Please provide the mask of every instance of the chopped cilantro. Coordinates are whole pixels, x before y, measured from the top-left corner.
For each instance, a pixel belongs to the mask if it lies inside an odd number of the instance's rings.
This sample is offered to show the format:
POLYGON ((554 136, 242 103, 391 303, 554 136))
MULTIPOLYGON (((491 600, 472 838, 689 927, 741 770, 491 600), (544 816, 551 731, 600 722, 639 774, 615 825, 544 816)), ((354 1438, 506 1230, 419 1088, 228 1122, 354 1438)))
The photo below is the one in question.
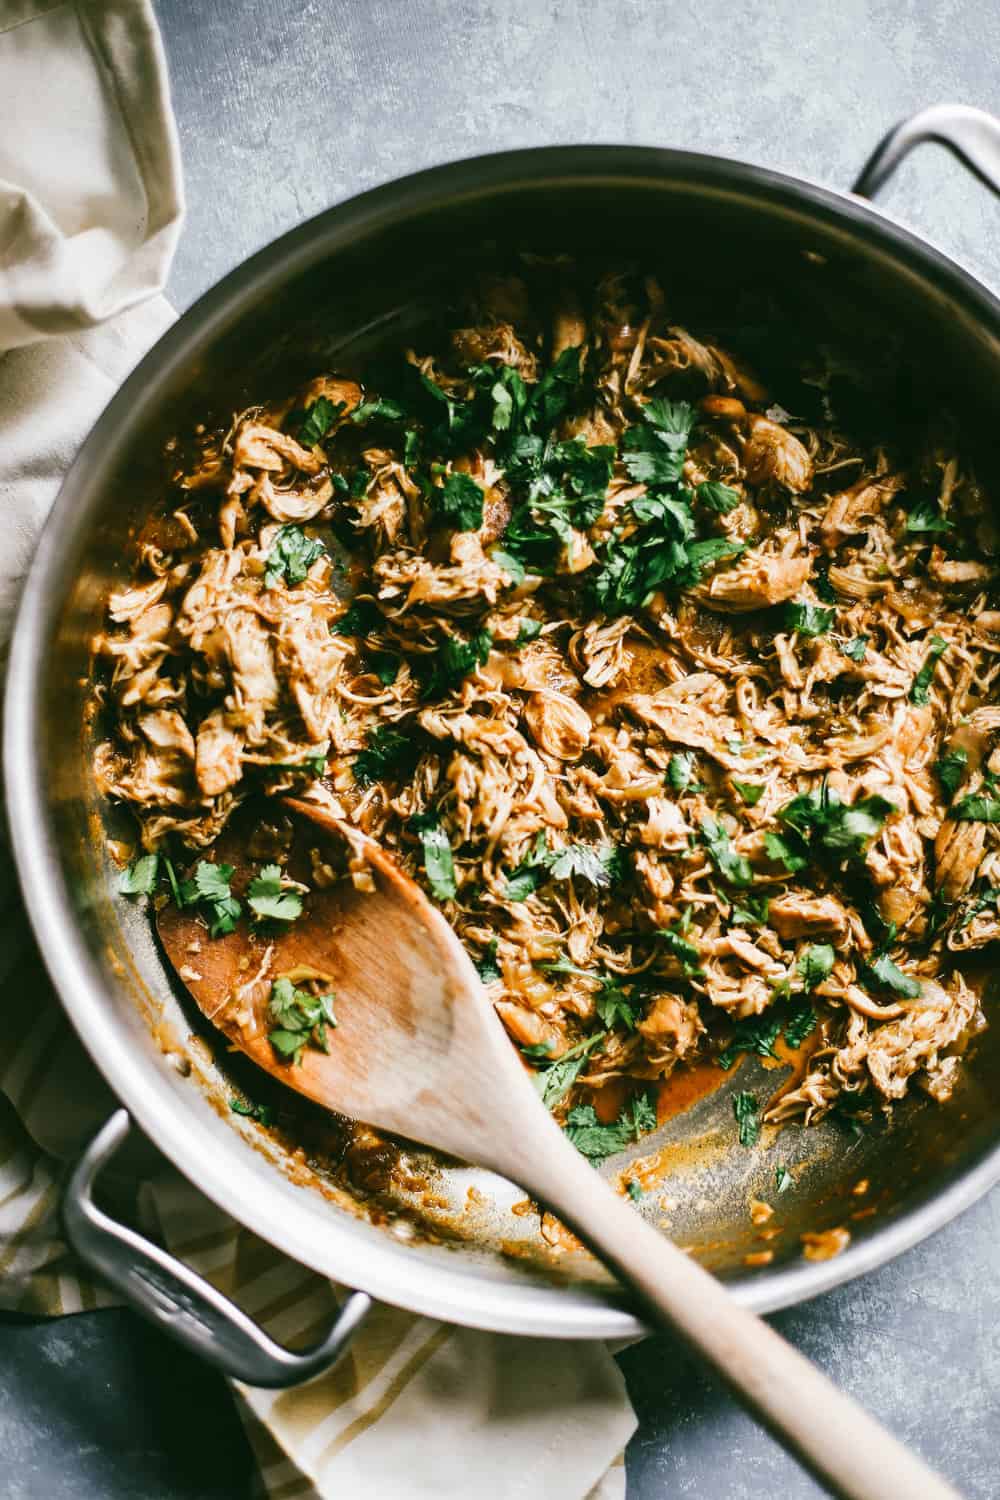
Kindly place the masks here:
POLYGON ((458 531, 475 531, 482 527, 484 491, 467 473, 455 472, 446 476, 443 486, 433 491, 433 497, 443 518, 458 531))
POLYGON ((942 514, 936 502, 925 499, 917 502, 908 514, 906 525, 906 531, 911 534, 942 533, 950 530, 952 524, 949 519, 942 514))
POLYGON ((561 1057, 548 1063, 538 1070, 533 1081, 547 1107, 552 1108, 562 1100, 572 1087, 590 1055, 605 1038, 607 1033, 601 1032, 586 1039, 564 1052, 561 1057))
POLYGON ((625 1185, 628 1196, 633 1201, 640 1201, 645 1195, 642 1186, 634 1179, 630 1179, 625 1185))
POLYGON ((530 617, 523 617, 520 622, 517 636, 513 644, 516 649, 536 639, 541 632, 542 626, 541 622, 530 617))
POLYGON ((933 763, 933 769, 942 787, 950 799, 953 797, 965 775, 969 757, 965 749, 958 747, 947 752, 933 763))
POLYGON ((614 978, 606 977, 601 980, 601 989, 595 997, 595 1009, 604 1026, 610 1031, 620 1022, 629 1032, 635 1029, 637 1013, 636 1009, 614 978))
POLYGON ((467 642, 456 636, 447 637, 433 656, 425 659, 430 663, 423 673, 423 698, 443 696, 458 686, 461 681, 478 667, 486 664, 492 644, 492 635, 488 630, 480 629, 467 642))
POLYGON ((262 866, 260 873, 250 884, 247 891, 247 902, 258 918, 286 922, 291 922, 301 915, 303 907, 302 895, 297 891, 284 888, 282 872, 277 863, 262 866))
POLYGON ((331 624, 331 632, 338 635, 359 636, 368 636, 382 628, 384 620, 374 600, 363 598, 354 601, 342 615, 331 624))
POLYGON ((1000 823, 1000 801, 985 795, 978 794, 967 796, 951 807, 949 816, 957 820, 990 823, 1000 823))
POLYGON ((404 733, 390 724, 381 724, 369 733, 367 747, 356 755, 353 764, 353 773, 356 780, 361 786, 369 786, 383 779, 407 775, 411 772, 419 754, 419 746, 411 734, 404 733))
POLYGON ((706 815, 701 821, 700 827, 703 841, 710 858, 721 877, 730 884, 739 887, 746 887, 752 884, 753 874, 747 859, 733 850, 727 830, 710 815, 706 815))
POLYGON ((326 552, 322 542, 315 538, 308 537, 297 525, 283 525, 279 529, 269 551, 266 561, 265 583, 270 589, 283 580, 290 588, 304 581, 312 564, 326 552))
MULTIPOLYGON (((814 855, 820 852, 837 857, 860 858, 866 852, 869 841, 880 833, 887 816, 896 810, 895 805, 877 794, 858 799, 854 804, 844 804, 835 791, 825 782, 819 790, 800 794, 779 810, 778 817, 785 826, 799 835, 800 847, 786 839, 786 844, 793 859, 797 861, 807 847, 814 855)), ((769 857, 780 858, 776 844, 765 842, 769 857)))
POLYGON ((338 416, 344 409, 343 403, 334 403, 324 396, 320 396, 315 402, 305 409, 302 422, 298 429, 298 442, 305 447, 311 447, 319 443, 329 430, 338 416))
POLYGON ((783 1165, 779 1164, 776 1168, 775 1173, 775 1189, 778 1194, 784 1193, 790 1187, 794 1184, 794 1179, 788 1169, 783 1165))
POLYGON ((832 608, 825 608, 809 601, 787 602, 782 607, 782 624, 785 629, 808 637, 815 637, 828 633, 836 617, 836 611, 832 608))
POLYGON ((792 1013, 785 1025, 783 1034, 786 1045, 793 1050, 798 1048, 809 1034, 814 1031, 817 1023, 817 1016, 811 1004, 806 1002, 799 1005, 792 1013))
POLYGON ((733 780, 733 786, 747 806, 755 806, 763 794, 765 789, 763 784, 754 784, 733 780))
POLYGON ((788 873, 796 873, 809 865, 809 856, 802 839, 796 835, 789 836, 766 832, 764 840, 765 852, 768 858, 783 865, 788 873))
POLYGON ((497 960, 498 941, 494 937, 487 946, 481 958, 475 961, 475 966, 481 980, 484 984, 491 983, 501 979, 502 975, 497 960))
POLYGON ((769 898, 763 895, 757 896, 748 893, 741 898, 741 903, 735 903, 730 907, 729 920, 733 925, 745 925, 749 926, 767 924, 769 909, 769 898))
POLYGON ((870 637, 866 635, 860 635, 853 638, 840 647, 840 652, 858 664, 865 659, 866 652, 870 637))
POLYGON ((572 844, 553 851, 546 847, 544 834, 540 832, 528 856, 516 868, 507 880, 504 898, 514 901, 523 901, 549 877, 560 881, 578 876, 598 888, 606 888, 622 874, 623 855, 618 846, 612 844, 602 845, 572 844))
POLYGON ((693 784, 695 760, 693 752, 685 751, 674 753, 670 758, 667 769, 666 779, 671 788, 679 792, 683 791, 693 784))
POLYGON ((757 1143, 760 1133, 760 1126, 757 1110, 757 1096, 747 1092, 738 1092, 733 1097, 733 1110, 738 1126, 739 1143, 745 1147, 752 1147, 757 1143))
POLYGON ((499 548, 492 548, 489 555, 492 561, 509 575, 513 586, 517 587, 523 581, 526 574, 525 564, 517 557, 511 553, 499 548))
POLYGON ((273 1122, 273 1110, 271 1106, 244 1101, 236 1096, 232 1096, 229 1101, 229 1107, 232 1112, 251 1119, 265 1126, 270 1126, 273 1122))
POLYGON ((830 944, 817 944, 804 949, 798 958, 798 971, 806 991, 810 991, 829 977, 835 962, 835 951, 830 944))
POLYGON ((390 398, 378 397, 361 403, 349 413, 349 419, 353 424, 362 425, 373 419, 377 419, 394 422, 403 420, 406 415, 403 407, 396 401, 390 398))
POLYGON ((326 1028, 336 1028, 337 1023, 333 1011, 334 996, 330 994, 316 996, 295 987, 290 979, 282 977, 273 981, 268 1008, 268 1019, 274 1024, 267 1037, 281 1060, 296 1065, 300 1064, 304 1048, 309 1044, 324 1053, 328 1052, 326 1028))
POLYGON ((905 998, 912 999, 918 997, 922 992, 922 987, 919 982, 903 972, 889 957, 887 953, 882 953, 865 966, 864 971, 865 976, 870 983, 877 987, 889 990, 905 998))
POLYGON ((156 886, 159 870, 159 855, 155 853, 137 856, 119 876, 118 887, 121 894, 132 896, 137 895, 151 895, 156 886))
POLYGON ((685 977, 698 977, 703 973, 699 966, 700 954, 698 947, 687 938, 686 933, 690 927, 690 909, 689 907, 686 920, 673 929, 657 929, 657 936, 661 938, 670 953, 680 961, 685 977))
POLYGON ((729 513, 741 503, 741 498, 738 492, 722 483, 711 481, 705 481, 697 485, 695 492, 698 501, 714 512, 721 514, 729 513))
POLYGON ((177 904, 182 906, 199 905, 204 907, 210 919, 209 933, 212 938, 225 935, 233 931, 242 909, 238 900, 231 895, 230 882, 234 869, 230 865, 199 861, 190 878, 177 886, 175 893, 177 904))
POLYGON ((580 1153, 596 1163, 620 1152, 656 1126, 656 1111, 649 1096, 641 1095, 634 1098, 626 1105, 613 1123, 603 1124, 599 1121, 593 1106, 588 1104, 577 1106, 569 1112, 565 1129, 567 1136, 580 1153))
POLYGON ((422 844, 424 870, 432 892, 436 899, 443 901, 454 898, 457 892, 452 850, 445 830, 434 813, 415 814, 410 820, 410 828, 419 835, 422 844))
POLYGON ((928 654, 923 664, 915 676, 910 691, 910 701, 919 705, 927 704, 930 686, 935 670, 937 662, 947 649, 947 642, 935 634, 931 639, 928 654))
POLYGON ((581 383, 582 375, 580 365, 581 348, 572 346, 562 352, 531 390, 526 415, 527 425, 535 432, 547 433, 564 415, 581 383))
POLYGON ((782 1022, 780 1014, 773 1010, 738 1021, 733 1034, 726 1048, 717 1056, 716 1061, 721 1068, 728 1070, 740 1054, 752 1052, 765 1057, 776 1058, 775 1044, 781 1034, 782 1022))

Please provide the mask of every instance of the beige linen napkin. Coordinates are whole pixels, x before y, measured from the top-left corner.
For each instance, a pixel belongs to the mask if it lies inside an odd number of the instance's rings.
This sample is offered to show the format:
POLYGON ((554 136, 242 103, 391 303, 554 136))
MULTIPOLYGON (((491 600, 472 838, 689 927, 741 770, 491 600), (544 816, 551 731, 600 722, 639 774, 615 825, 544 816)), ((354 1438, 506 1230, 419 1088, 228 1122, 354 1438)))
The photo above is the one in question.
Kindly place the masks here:
MULTIPOLYGON (((181 221, 179 162, 159 39, 148 0, 94 0, 81 4, 0 0, 0 626, 0 644, 6 645, 14 604, 39 531, 65 467, 113 391, 174 315, 160 295, 181 221)), ((497 1500, 618 1500, 625 1494, 622 1450, 636 1423, 619 1372, 604 1345, 517 1339, 459 1329, 377 1305, 340 1366, 305 1388, 280 1394, 239 1387, 239 1403, 270 1499, 457 1500, 475 1492, 497 1500)), ((9 858, 0 862, 0 1170, 0 1307, 53 1315, 104 1306, 110 1299, 60 1242, 56 1206, 65 1165, 115 1104, 62 1015, 29 937, 9 858)), ((283 1341, 319 1335, 334 1313, 338 1290, 244 1231, 165 1164, 151 1181, 119 1188, 171 1248, 227 1292, 283 1341)))

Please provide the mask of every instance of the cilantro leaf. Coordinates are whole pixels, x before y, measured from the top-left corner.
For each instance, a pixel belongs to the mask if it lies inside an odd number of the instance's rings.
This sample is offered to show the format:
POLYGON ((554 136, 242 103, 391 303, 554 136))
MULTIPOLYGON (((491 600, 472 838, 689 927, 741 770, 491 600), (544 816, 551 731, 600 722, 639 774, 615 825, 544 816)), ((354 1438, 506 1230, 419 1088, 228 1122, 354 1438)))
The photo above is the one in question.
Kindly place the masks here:
POLYGON ((582 375, 580 364, 581 347, 576 346, 564 350, 533 387, 529 396, 526 417, 527 426, 534 432, 548 433, 566 412, 581 383, 582 375))
POLYGON ((330 625, 331 633, 348 636, 367 636, 380 630, 384 624, 384 619, 374 601, 366 598, 355 599, 345 612, 330 625))
POLYGON ((698 502, 717 514, 728 514, 742 502, 739 493, 726 485, 715 481, 703 481, 697 485, 695 492, 698 502))
POLYGON ((324 437, 338 416, 344 409, 343 403, 334 403, 324 396, 320 396, 315 402, 305 409, 302 422, 298 430, 298 441, 304 447, 313 447, 324 437))
POLYGON ((456 530, 465 532, 479 530, 483 523, 483 512, 484 490, 467 473, 454 472, 446 476, 443 486, 433 491, 433 497, 441 514, 456 530))
POLYGON ((732 784, 744 802, 749 806, 755 806, 762 796, 765 790, 765 786, 761 784, 754 784, 734 780, 732 784))
POLYGON ((666 779, 671 788, 679 792, 683 791, 691 785, 694 777, 695 757, 693 752, 685 751, 672 754, 667 769, 666 779))
POLYGON ((928 654, 923 665, 914 677, 909 696, 911 702, 920 705, 927 704, 930 686, 936 667, 937 662, 947 649, 948 642, 935 634, 931 639, 928 654))
POLYGON ((300 892, 283 888, 281 868, 276 864, 270 864, 262 867, 258 876, 250 883, 247 893, 248 904, 259 918, 288 922, 295 920, 302 913, 303 901, 300 892))
POLYGON ((486 947, 481 958, 474 961, 479 977, 484 984, 491 983, 503 978, 497 960, 498 941, 494 937, 486 947))
POLYGON ((835 791, 824 782, 820 790, 801 794, 793 799, 778 811, 778 817, 784 824, 797 832, 814 853, 821 852, 842 857, 859 858, 865 853, 868 843, 881 832, 886 816, 897 809, 894 804, 876 794, 859 799, 853 804, 843 804, 835 791))
POLYGON ((268 1007, 268 1018, 273 1024, 273 1029, 269 1031, 268 1038, 279 1057, 293 1065, 300 1065, 304 1047, 310 1045, 323 1052, 328 1052, 326 1032, 328 1027, 335 1028, 337 1024, 333 1011, 334 996, 330 994, 315 996, 306 991, 296 988, 288 977, 280 977, 273 982, 268 1007))
POLYGON ((229 1099, 229 1107, 232 1112, 238 1115, 250 1118, 266 1127, 273 1123, 273 1108, 267 1105, 248 1102, 234 1096, 229 1099))
POLYGON ((679 482, 682 476, 685 453, 685 447, 668 446, 664 441, 662 434, 650 426, 637 424, 626 431, 622 445, 622 459, 627 472, 634 481, 652 487, 671 486, 679 482))
POLYGON ((622 852, 615 844, 598 845, 575 843, 550 854, 550 868, 553 879, 562 880, 577 877, 585 880, 597 888, 608 888, 622 873, 622 852))
POLYGON ((595 997, 595 1009, 604 1026, 610 1031, 620 1022, 630 1031, 635 1029, 637 1011, 617 982, 611 978, 603 978, 601 985, 601 989, 595 997))
POLYGON ((742 904, 733 904, 730 909, 729 920, 733 925, 757 925, 766 924, 769 912, 769 898, 763 895, 757 896, 747 893, 742 899, 742 904))
POLYGON ((572 1143, 582 1155, 596 1163, 620 1152, 656 1126, 656 1112, 648 1095, 634 1097, 623 1109, 615 1122, 606 1124, 600 1122, 592 1105, 578 1105, 568 1113, 565 1132, 572 1143))
POLYGON ((835 951, 830 944, 817 944, 804 949, 799 957, 797 967, 806 991, 810 991, 825 980, 831 974, 835 961, 835 951))
POLYGON ((796 873, 809 865, 809 854, 802 838, 795 835, 782 835, 767 831, 764 840, 765 852, 768 858, 783 865, 788 873, 796 873))
POLYGON ((677 450, 684 450, 688 445, 691 430, 695 421, 695 409, 690 403, 683 401, 673 402, 665 398, 653 398, 643 405, 642 418, 656 430, 663 442, 677 450))
POLYGON ((443 696, 458 686, 461 681, 478 667, 486 664, 492 644, 492 635, 488 630, 480 629, 467 642, 456 636, 448 636, 434 655, 425 659, 428 663, 423 672, 423 698, 443 696))
POLYGON ((559 1059, 551 1062, 538 1071, 533 1081, 547 1107, 552 1108, 562 1100, 572 1087, 591 1054, 606 1037, 605 1031, 586 1039, 563 1053, 559 1059))
POLYGON ((151 895, 156 886, 159 870, 159 856, 156 852, 135 857, 124 871, 119 874, 118 889, 121 894, 132 896, 137 895, 151 895))
POLYGON ((775 1185, 776 1191, 779 1195, 784 1192, 795 1183, 792 1175, 785 1166, 780 1164, 776 1167, 775 1174, 775 1185))
POLYGON ((780 1014, 773 1008, 761 1014, 738 1021, 728 1045, 716 1058, 717 1065, 728 1071, 740 1054, 752 1052, 765 1057, 776 1058, 775 1044, 781 1033, 782 1022, 780 1014))
POLYGON ((965 749, 958 747, 947 752, 933 763, 933 769, 942 787, 950 799, 953 797, 964 777, 968 762, 968 754, 965 749))
POLYGON ((355 756, 352 769, 356 781, 363 786, 368 786, 386 778, 403 776, 411 772, 420 752, 418 743, 411 734, 404 733, 390 724, 381 724, 369 733, 367 747, 355 756))
POLYGON ((859 635, 840 647, 840 652, 858 664, 865 659, 866 652, 870 637, 866 635, 859 635))
POLYGON ((813 1032, 817 1024, 817 1015, 811 1004, 806 1002, 794 1010, 784 1027, 784 1040, 787 1046, 794 1050, 800 1047, 805 1038, 813 1032))
POLYGON ((952 522, 942 514, 936 502, 924 499, 917 502, 908 514, 905 531, 912 534, 941 533, 951 530, 952 522))
POLYGON ((373 419, 378 419, 392 422, 404 420, 406 414, 404 408, 396 401, 390 398, 378 397, 361 403, 349 413, 349 420, 356 425, 362 425, 373 419))
POLYGON ((869 964, 865 966, 865 975, 872 984, 891 991, 905 998, 917 998, 923 991, 920 983, 905 973, 889 958, 888 954, 882 953, 869 964))
POLYGON ((423 848, 423 858, 424 870, 432 892, 436 899, 442 901, 455 898, 457 891, 452 850, 445 830, 434 813, 415 814, 410 820, 410 828, 419 835, 423 848))
POLYGON ((990 823, 1000 823, 1000 801, 982 794, 973 794, 962 799, 951 808, 949 816, 957 820, 990 823))
POLYGON ((513 643, 515 649, 536 639, 540 635, 543 623, 530 617, 523 617, 520 622, 517 636, 513 643))
POLYGON ((190 878, 178 885, 175 891, 175 901, 182 906, 201 905, 207 908, 207 914, 210 918, 209 933, 212 938, 225 935, 233 931, 242 909, 238 900, 231 895, 230 882, 234 869, 230 865, 199 861, 190 878))
POLYGON ((738 1092, 733 1097, 733 1110, 738 1126, 739 1143, 745 1147, 753 1147, 759 1139, 760 1126, 757 1110, 757 1095, 747 1092, 738 1092))
POLYGON ((718 872, 729 884, 740 887, 751 886, 754 875, 746 858, 733 850, 727 830, 710 815, 706 815, 701 821, 700 827, 704 844, 711 860, 718 872))
POLYGON ((782 623, 785 629, 808 637, 815 637, 828 633, 833 624, 836 616, 835 609, 822 607, 809 601, 788 602, 782 606, 782 623))
POLYGON ((297 525, 283 525, 279 529, 267 556, 265 578, 266 587, 274 587, 283 579, 290 588, 298 584, 306 578, 309 569, 316 560, 326 552, 323 543, 315 538, 308 537, 297 525))
POLYGON ((640 1183, 636 1179, 631 1179, 625 1184, 627 1193, 630 1199, 635 1202, 640 1201, 645 1195, 644 1191, 640 1183))
POLYGON ((663 941, 669 952, 680 961, 685 977, 699 977, 701 973, 699 948, 686 937, 687 924, 682 923, 679 928, 669 929, 657 929, 657 934, 663 941))

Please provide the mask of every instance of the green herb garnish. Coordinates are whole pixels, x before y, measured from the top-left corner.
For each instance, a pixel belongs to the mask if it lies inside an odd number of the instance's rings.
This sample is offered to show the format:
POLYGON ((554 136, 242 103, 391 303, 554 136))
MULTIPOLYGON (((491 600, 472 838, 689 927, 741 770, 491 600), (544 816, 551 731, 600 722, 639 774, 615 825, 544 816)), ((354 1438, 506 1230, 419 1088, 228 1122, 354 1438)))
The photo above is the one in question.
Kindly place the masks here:
POLYGON ((733 849, 727 831, 712 817, 706 814, 700 825, 703 842, 713 864, 722 878, 730 884, 739 887, 751 886, 754 875, 747 860, 733 849))
POLYGON ((937 662, 947 649, 948 642, 936 635, 931 638, 927 658, 913 679, 909 696, 911 702, 920 705, 927 704, 930 686, 936 667, 937 662))
POLYGON ((445 520, 458 531, 474 531, 482 528, 484 493, 483 489, 466 473, 457 472, 447 475, 442 488, 433 490, 433 496, 440 513, 445 520))
POLYGON ((953 797, 964 777, 969 758, 966 750, 959 747, 947 752, 933 763, 933 769, 941 785, 949 798, 953 797))
POLYGON ((290 979, 282 977, 273 982, 268 1007, 268 1018, 274 1024, 267 1037, 281 1060, 300 1066, 303 1049, 309 1044, 324 1053, 328 1052, 326 1031, 328 1027, 335 1028, 337 1024, 333 1011, 334 996, 330 994, 316 996, 295 987, 290 979))
POLYGON ((457 893, 457 888, 452 850, 446 832, 435 813, 421 813, 410 818, 410 828, 419 835, 423 849, 423 864, 428 883, 435 898, 441 901, 453 899, 457 893))
POLYGON ((836 617, 836 611, 831 608, 825 608, 808 601, 789 602, 782 606, 782 624, 784 629, 808 637, 815 637, 828 633, 836 617))
POLYGON ((132 896, 152 894, 157 882, 159 871, 159 856, 156 852, 139 856, 133 859, 125 870, 121 871, 118 882, 118 889, 121 894, 132 896))
POLYGON ((276 864, 269 864, 262 867, 260 873, 250 884, 247 891, 247 903, 259 919, 291 922, 301 915, 303 907, 302 895, 298 891, 284 887, 281 868, 276 864))
POLYGON ((738 1092, 733 1097, 733 1110, 738 1126, 739 1143, 745 1147, 753 1147, 760 1137, 760 1126, 757 1110, 757 1098, 755 1094, 744 1092, 738 1092))
POLYGON ((291 587, 304 581, 312 564, 326 552, 322 542, 315 538, 308 537, 297 525, 283 525, 279 529, 269 551, 266 561, 265 583, 270 589, 283 580, 291 587))

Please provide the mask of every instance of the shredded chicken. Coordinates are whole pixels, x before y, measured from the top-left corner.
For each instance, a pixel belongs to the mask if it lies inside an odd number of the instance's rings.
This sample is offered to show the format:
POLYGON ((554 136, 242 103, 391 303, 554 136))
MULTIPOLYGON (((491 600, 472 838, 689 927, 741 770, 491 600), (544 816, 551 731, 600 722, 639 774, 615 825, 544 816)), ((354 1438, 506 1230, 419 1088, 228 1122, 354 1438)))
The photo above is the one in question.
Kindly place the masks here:
MULTIPOLYGON (((811 1036, 808 1071, 771 1101, 769 1119, 811 1121, 848 1102, 899 1100, 914 1080, 935 1099, 949 1096, 979 1011, 967 955, 1000 939, 1000 587, 985 494, 962 456, 936 433, 924 451, 851 437, 811 372, 773 399, 740 350, 679 326, 669 293, 653 278, 614 271, 587 288, 566 261, 532 261, 517 278, 484 277, 440 348, 410 351, 372 387, 356 371, 321 374, 297 392, 175 446, 169 503, 138 537, 133 579, 113 593, 97 648, 104 737, 94 767, 103 790, 135 811, 145 850, 208 849, 243 800, 292 792, 324 800, 352 839, 376 838, 436 900, 484 974, 486 996, 545 1084, 557 1059, 576 1063, 550 1101, 561 1117, 611 1079, 655 1082, 706 1053, 756 1046, 746 1027, 811 1036), (452 855, 446 866, 426 855, 427 828, 438 828, 452 855)), ((314 850, 317 884, 345 877, 314 850)), ((352 847, 349 876, 365 889, 364 857, 352 847)))

